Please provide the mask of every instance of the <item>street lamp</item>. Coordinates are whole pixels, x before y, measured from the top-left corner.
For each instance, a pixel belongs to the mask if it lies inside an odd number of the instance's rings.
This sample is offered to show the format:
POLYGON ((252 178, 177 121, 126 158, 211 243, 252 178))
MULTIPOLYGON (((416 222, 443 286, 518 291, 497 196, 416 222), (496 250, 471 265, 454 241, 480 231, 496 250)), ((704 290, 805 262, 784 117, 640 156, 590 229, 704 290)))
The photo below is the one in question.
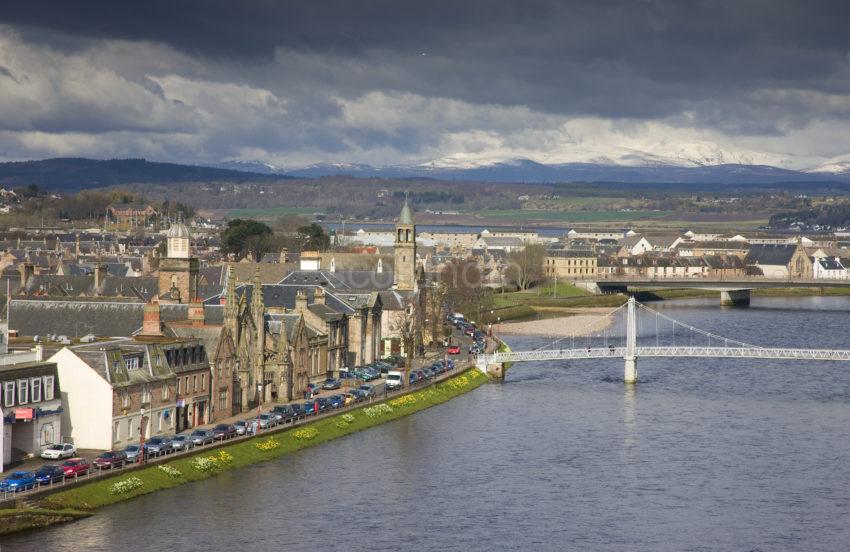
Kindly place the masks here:
POLYGON ((144 464, 146 460, 144 445, 145 441, 145 431, 147 420, 145 408, 141 407, 140 410, 141 419, 140 417, 140 448, 139 453, 140 463, 144 464))

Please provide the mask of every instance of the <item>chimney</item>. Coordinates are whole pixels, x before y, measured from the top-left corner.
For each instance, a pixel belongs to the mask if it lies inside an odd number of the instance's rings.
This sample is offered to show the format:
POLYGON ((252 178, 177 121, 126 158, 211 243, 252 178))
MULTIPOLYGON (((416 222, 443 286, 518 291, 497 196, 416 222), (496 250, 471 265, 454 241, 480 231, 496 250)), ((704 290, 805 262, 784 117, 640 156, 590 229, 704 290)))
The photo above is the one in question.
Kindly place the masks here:
POLYGON ((19 266, 20 276, 20 284, 22 288, 26 286, 31 279, 33 278, 34 274, 34 265, 28 262, 24 262, 19 266))
POLYGON ((141 335, 146 336, 159 336, 163 335, 162 332, 160 312, 160 305, 158 300, 154 299, 150 302, 144 305, 144 309, 143 326, 141 335))
POLYGON ((205 315, 204 306, 200 299, 195 298, 189 305, 188 310, 188 318, 192 326, 205 326, 205 315))
POLYGON ((299 289, 296 294, 295 307, 296 312, 304 312, 307 308, 307 297, 306 293, 303 289, 299 289))
POLYGON ((105 264, 101 263, 96 263, 94 270, 94 283, 95 289, 99 289, 104 283, 106 278, 107 272, 107 268, 105 264))
POLYGON ((314 292, 314 303, 320 305, 325 305, 325 292, 323 288, 317 287, 314 292))
POLYGON ((282 248, 279 255, 279 262, 280 264, 284 264, 287 262, 288 250, 287 248, 282 248))

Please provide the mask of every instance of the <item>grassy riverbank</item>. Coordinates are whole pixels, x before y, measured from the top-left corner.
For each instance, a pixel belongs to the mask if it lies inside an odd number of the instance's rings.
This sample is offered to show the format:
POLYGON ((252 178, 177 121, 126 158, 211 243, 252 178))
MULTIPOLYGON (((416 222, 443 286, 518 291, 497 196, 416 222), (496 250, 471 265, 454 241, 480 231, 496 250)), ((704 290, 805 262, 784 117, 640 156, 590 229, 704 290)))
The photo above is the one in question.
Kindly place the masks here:
POLYGON ((216 449, 204 451, 163 464, 127 472, 124 476, 92 481, 46 497, 40 502, 40 506, 53 509, 70 509, 87 511, 142 495, 214 476, 223 472, 266 461, 390 421, 447 401, 476 388, 489 379, 474 367, 445 381, 408 394, 319 420, 277 433, 265 434, 216 449))
POLYGON ((0 509, 0 535, 5 535, 24 530, 40 528, 45 527, 59 523, 62 523, 90 516, 90 513, 67 509, 63 510, 34 509, 24 508, 15 508, 13 509, 0 509))
MULTIPOLYGON (((618 307, 627 301, 628 296, 624 294, 592 295, 577 288, 571 290, 564 288, 569 284, 559 284, 556 295, 551 293, 551 289, 546 293, 537 294, 533 291, 493 294, 493 323, 497 317, 503 322, 530 318, 542 314, 551 316, 564 308, 564 315, 570 314, 566 309, 594 307, 618 307)), ((690 289, 648 290, 638 288, 633 290, 637 301, 646 302, 679 299, 706 298, 718 298, 718 292, 710 290, 690 289)), ((753 297, 795 297, 818 296, 850 296, 850 288, 825 288, 785 288, 755 289, 750 292, 753 297)))

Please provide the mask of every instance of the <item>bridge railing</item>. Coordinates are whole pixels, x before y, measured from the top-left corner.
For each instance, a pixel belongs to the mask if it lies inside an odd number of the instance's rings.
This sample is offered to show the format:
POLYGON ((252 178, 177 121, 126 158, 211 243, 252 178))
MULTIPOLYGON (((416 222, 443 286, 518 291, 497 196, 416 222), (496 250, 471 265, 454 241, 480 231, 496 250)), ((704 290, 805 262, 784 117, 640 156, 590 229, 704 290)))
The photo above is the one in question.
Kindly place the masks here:
MULTIPOLYGON (((694 357, 717 358, 740 358, 806 360, 823 360, 850 361, 850 350, 831 350, 788 348, 736 347, 664 346, 653 346, 645 347, 637 346, 636 357, 694 357)), ((514 362, 557 360, 570 360, 604 358, 624 358, 626 351, 626 347, 590 347, 585 348, 527 351, 518 351, 481 355, 477 356, 479 365, 514 362)))

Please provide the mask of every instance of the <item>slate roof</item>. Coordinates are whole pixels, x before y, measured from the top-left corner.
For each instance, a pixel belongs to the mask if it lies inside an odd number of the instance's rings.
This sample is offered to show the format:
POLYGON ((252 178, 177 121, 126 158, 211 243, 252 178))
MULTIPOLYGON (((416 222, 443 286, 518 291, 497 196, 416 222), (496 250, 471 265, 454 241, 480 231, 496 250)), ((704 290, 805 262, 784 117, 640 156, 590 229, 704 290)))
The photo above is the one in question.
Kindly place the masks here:
MULTIPOLYGON (((143 302, 94 300, 28 299, 13 298, 10 308, 10 328, 17 330, 23 336, 54 334, 72 337, 85 335, 90 333, 98 336, 121 337, 131 336, 142 327, 144 306, 143 302)), ((188 319, 188 304, 162 304, 161 309, 161 321, 166 322, 183 321, 188 319)), ((223 320, 223 306, 205 306, 205 317, 208 324, 221 324, 223 320)))
POLYGON ((746 264, 754 264, 775 266, 787 266, 797 249, 796 245, 755 244, 751 246, 745 260, 746 264))

